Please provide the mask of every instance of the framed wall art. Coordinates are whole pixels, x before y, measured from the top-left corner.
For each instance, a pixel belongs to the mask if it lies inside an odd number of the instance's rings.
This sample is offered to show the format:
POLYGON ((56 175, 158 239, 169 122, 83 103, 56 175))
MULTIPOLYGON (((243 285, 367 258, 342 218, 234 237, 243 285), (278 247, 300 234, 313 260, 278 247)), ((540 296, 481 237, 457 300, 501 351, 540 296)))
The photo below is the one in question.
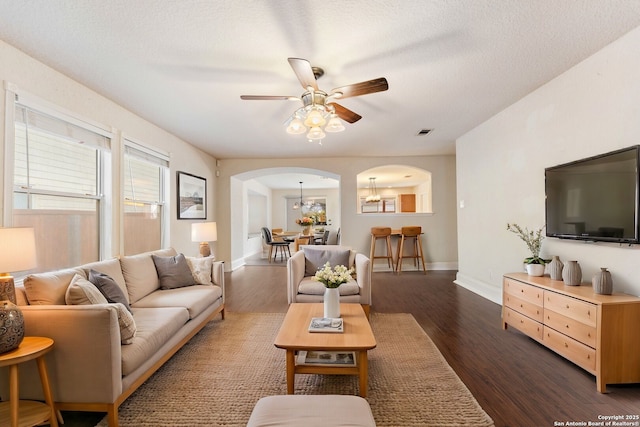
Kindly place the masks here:
POLYGON ((181 171, 177 171, 177 191, 178 219, 207 219, 206 181, 206 179, 181 171))

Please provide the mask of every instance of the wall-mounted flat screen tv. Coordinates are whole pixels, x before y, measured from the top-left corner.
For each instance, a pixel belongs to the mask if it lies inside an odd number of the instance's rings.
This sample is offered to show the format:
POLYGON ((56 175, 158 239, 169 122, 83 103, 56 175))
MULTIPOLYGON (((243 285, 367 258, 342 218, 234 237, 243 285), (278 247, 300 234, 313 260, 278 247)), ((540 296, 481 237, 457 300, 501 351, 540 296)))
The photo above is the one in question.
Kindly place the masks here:
POLYGON ((638 224, 639 190, 639 161, 640 145, 635 146, 545 169, 546 215, 546 235, 552 237, 593 241, 601 241, 627 243, 638 243, 640 238, 638 224))

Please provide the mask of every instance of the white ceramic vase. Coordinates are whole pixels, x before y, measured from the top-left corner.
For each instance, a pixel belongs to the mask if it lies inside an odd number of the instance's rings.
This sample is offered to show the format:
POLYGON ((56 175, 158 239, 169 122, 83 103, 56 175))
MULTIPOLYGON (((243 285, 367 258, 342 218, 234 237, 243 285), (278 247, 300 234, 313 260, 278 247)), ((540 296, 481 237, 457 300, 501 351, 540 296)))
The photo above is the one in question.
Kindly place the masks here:
POLYGON ((329 318, 336 318, 340 317, 340 297, 338 288, 325 288, 324 299, 324 317, 329 318))
POLYGON ((526 266, 527 274, 531 276, 542 276, 544 273, 545 269, 545 265, 543 264, 526 264, 526 266))

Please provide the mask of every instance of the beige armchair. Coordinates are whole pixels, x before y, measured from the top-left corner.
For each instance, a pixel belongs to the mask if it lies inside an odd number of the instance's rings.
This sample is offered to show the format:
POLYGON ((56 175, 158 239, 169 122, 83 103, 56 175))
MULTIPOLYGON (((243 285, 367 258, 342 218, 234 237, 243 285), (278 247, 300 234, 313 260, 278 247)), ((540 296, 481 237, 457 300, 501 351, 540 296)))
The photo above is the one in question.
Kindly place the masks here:
POLYGON ((294 253, 287 262, 287 290, 289 303, 312 303, 323 302, 324 290, 324 285, 320 282, 311 279, 318 267, 322 267, 328 260, 334 266, 340 264, 355 268, 355 279, 343 284, 339 287, 340 293, 340 303, 360 303, 368 318, 371 304, 371 282, 370 259, 363 254, 354 251, 347 247, 338 245, 303 245, 298 252, 294 253))

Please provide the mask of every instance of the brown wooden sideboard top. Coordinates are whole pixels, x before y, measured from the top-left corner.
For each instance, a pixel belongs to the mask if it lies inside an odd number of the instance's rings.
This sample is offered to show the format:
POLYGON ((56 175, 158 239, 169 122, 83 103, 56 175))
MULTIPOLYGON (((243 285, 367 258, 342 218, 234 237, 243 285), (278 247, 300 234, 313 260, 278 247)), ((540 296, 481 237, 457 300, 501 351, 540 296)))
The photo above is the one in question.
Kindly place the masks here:
POLYGON ((577 298, 596 304, 602 304, 604 305, 625 303, 623 304, 634 303, 640 304, 640 297, 622 293, 614 293, 610 295, 602 295, 594 292, 591 283, 583 282, 581 286, 571 286, 565 285, 563 281, 552 280, 549 276, 542 276, 538 277, 529 275, 524 273, 509 273, 504 275, 504 277, 526 282, 551 290, 558 293, 577 298))

